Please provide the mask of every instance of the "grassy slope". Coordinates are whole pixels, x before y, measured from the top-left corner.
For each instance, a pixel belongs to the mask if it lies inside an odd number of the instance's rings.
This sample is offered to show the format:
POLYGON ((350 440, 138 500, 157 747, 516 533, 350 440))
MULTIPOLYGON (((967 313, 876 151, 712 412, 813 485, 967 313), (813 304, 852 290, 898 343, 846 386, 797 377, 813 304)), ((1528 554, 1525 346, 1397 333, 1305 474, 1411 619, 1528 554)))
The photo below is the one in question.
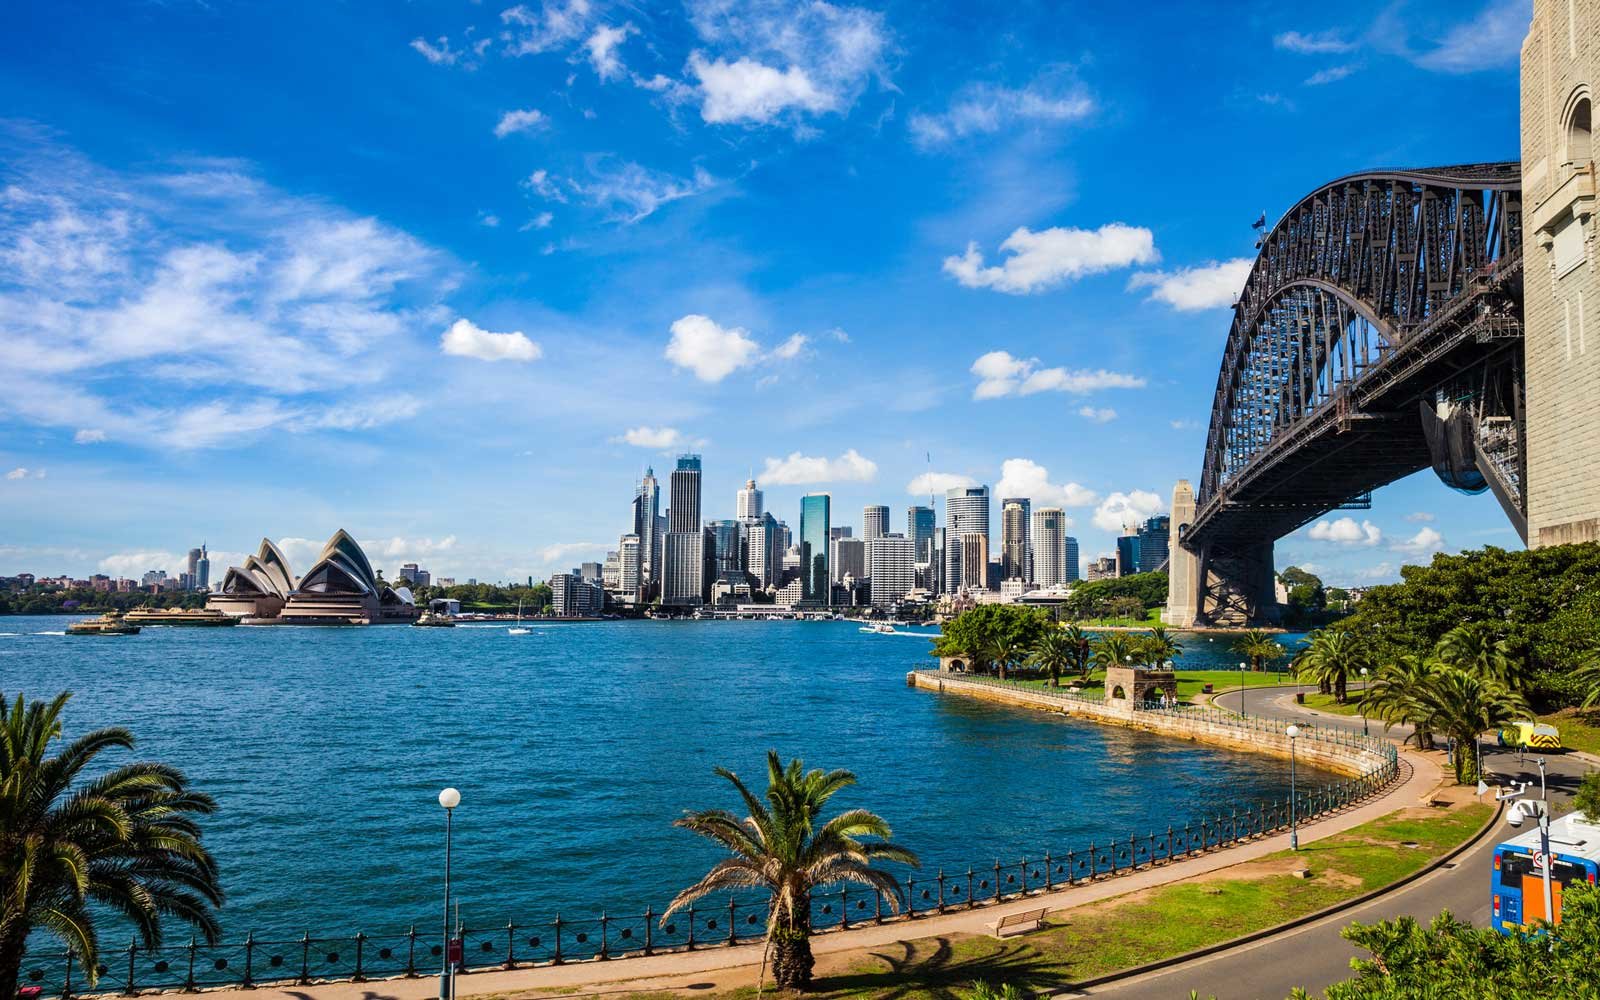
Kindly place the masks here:
MULTIPOLYGON (((1284 871, 1294 856, 1285 851, 1235 869, 1239 877, 1181 883, 1088 905, 1053 917, 1045 930, 1002 941, 968 934, 923 938, 880 948, 842 968, 821 974, 809 996, 829 1000, 864 998, 903 1000, 952 1000, 967 995, 975 979, 1041 990, 1165 958, 1280 923, 1375 889, 1416 871, 1469 837, 1488 819, 1490 808, 1471 803, 1414 819, 1397 812, 1301 849, 1298 859, 1313 875, 1302 880, 1284 871)), ((740 1000, 754 995, 754 988, 712 994, 720 1000, 740 1000)), ((632 994, 626 1000, 673 994, 632 994)))

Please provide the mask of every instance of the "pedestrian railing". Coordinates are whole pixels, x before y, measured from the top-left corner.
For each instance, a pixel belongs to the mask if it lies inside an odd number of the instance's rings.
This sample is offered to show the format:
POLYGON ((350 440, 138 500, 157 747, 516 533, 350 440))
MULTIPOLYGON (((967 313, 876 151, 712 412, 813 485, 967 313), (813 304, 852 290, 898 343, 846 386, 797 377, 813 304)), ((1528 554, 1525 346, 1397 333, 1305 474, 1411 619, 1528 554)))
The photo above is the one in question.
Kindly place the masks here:
MULTIPOLYGON (((812 928, 823 933, 982 907, 1116 877, 1272 835, 1297 823, 1342 810, 1383 790, 1400 775, 1398 753, 1384 740, 1303 725, 1301 738, 1349 748, 1363 766, 1361 775, 1305 789, 1288 798, 1241 804, 1175 825, 1010 860, 1001 859, 904 879, 898 912, 867 888, 841 888, 812 896, 812 928)), ((265 985, 364 980, 437 974, 444 961, 440 932, 419 933, 413 924, 407 931, 343 936, 256 937, 211 945, 195 941, 146 949, 137 940, 100 954, 93 985, 79 957, 69 951, 30 951, 18 985, 40 987, 45 998, 265 985)), ((764 936, 769 904, 754 894, 687 908, 664 920, 652 906, 631 914, 566 917, 462 929, 462 972, 614 959, 737 944, 764 936)), ((1162 715, 1254 732, 1283 734, 1287 722, 1205 708, 1180 706, 1138 710, 1138 715, 1162 715)), ((1026 690, 1056 698, 1100 704, 1098 699, 1030 686, 1026 690)), ((961 683, 1017 685, 992 678, 963 677, 961 683)))

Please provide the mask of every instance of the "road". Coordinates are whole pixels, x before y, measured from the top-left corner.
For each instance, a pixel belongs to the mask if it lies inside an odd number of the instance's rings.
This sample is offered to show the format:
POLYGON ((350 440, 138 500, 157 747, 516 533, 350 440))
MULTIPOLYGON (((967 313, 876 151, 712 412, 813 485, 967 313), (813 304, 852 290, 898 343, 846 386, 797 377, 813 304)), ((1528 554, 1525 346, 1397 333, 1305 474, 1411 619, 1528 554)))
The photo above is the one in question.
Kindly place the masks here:
MULTIPOLYGON (((1297 985, 1318 994, 1330 984, 1351 976, 1349 961, 1360 953, 1340 936, 1340 929, 1352 921, 1374 922, 1409 915, 1425 922, 1444 909, 1479 926, 1488 926, 1490 869, 1493 847, 1513 833, 1502 820, 1496 829, 1451 863, 1392 893, 1303 927, 1165 971, 1087 991, 1088 995, 1126 1000, 1170 1000, 1197 991, 1201 998, 1216 996, 1219 1000, 1284 1000, 1297 985)), ((1591 765, 1571 754, 1547 756, 1547 777, 1551 799, 1558 813, 1565 810, 1579 780, 1591 765)), ((1508 782, 1527 780, 1538 786, 1539 776, 1534 759, 1496 747, 1484 747, 1484 769, 1508 782)), ((1273 708, 1260 714, 1290 714, 1273 708)), ((1317 713, 1319 724, 1331 717, 1317 713)), ((1331 716, 1342 724, 1349 719, 1331 716)), ((1361 730, 1358 718, 1353 729, 1361 730)))

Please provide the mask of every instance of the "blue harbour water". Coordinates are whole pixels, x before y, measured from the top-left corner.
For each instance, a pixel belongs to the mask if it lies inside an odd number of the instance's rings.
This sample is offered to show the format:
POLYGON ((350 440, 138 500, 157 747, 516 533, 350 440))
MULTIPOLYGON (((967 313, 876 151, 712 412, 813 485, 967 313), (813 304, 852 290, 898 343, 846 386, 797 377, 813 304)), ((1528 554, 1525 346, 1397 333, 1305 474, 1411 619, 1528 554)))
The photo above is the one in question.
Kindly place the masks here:
MULTIPOLYGON (((222 805, 205 833, 230 894, 222 916, 227 937, 390 933, 437 922, 444 818, 435 796, 447 784, 462 790, 454 819, 455 875, 462 920, 478 927, 660 908, 722 856, 714 846, 670 825, 687 808, 738 805, 712 766, 725 764, 761 788, 765 749, 856 772, 861 782, 834 801, 876 809, 892 822, 898 839, 921 854, 928 875, 1142 834, 1288 793, 1288 769, 1280 762, 1137 732, 911 690, 904 673, 928 663, 925 639, 861 634, 852 623, 711 622, 532 625, 532 636, 510 636, 504 627, 147 629, 132 638, 65 637, 66 618, 0 617, 0 692, 40 697, 72 689, 71 733, 106 724, 128 725, 138 737, 137 756, 175 763, 222 805)), ((1184 665, 1223 667, 1238 659, 1222 647, 1191 636, 1184 665)), ((1305 782, 1330 777, 1302 767, 1305 782)))

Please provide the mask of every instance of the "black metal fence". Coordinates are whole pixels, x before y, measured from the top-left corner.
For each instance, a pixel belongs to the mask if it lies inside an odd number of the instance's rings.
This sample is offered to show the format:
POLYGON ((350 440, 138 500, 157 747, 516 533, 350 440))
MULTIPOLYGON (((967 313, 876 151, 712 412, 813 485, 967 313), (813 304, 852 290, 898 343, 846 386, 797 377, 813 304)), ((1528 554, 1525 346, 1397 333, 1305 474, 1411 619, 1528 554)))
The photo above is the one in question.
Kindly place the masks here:
MULTIPOLYGON (((986 906, 1131 873, 1273 834, 1291 825, 1345 808, 1382 790, 1399 775, 1398 753, 1390 743, 1340 731, 1307 729, 1302 737, 1374 752, 1379 760, 1361 776, 1311 787, 1289 799, 1261 802, 1158 830, 1019 859, 905 878, 899 914, 866 888, 844 888, 815 895, 812 902, 813 927, 820 933, 986 906)), ((24 963, 20 985, 40 988, 46 1000, 90 993, 130 995, 150 991, 370 979, 437 974, 444 960, 439 929, 418 932, 414 925, 404 933, 259 939, 252 933, 241 941, 212 945, 196 942, 145 949, 136 941, 101 953, 93 985, 81 961, 72 952, 33 952, 24 963)), ((725 946, 759 938, 765 933, 766 900, 731 897, 726 903, 690 907, 664 922, 651 906, 637 914, 586 916, 465 929, 461 969, 471 972, 725 946)), ((1199 709, 1155 710, 1256 731, 1283 730, 1285 723, 1199 709)))

